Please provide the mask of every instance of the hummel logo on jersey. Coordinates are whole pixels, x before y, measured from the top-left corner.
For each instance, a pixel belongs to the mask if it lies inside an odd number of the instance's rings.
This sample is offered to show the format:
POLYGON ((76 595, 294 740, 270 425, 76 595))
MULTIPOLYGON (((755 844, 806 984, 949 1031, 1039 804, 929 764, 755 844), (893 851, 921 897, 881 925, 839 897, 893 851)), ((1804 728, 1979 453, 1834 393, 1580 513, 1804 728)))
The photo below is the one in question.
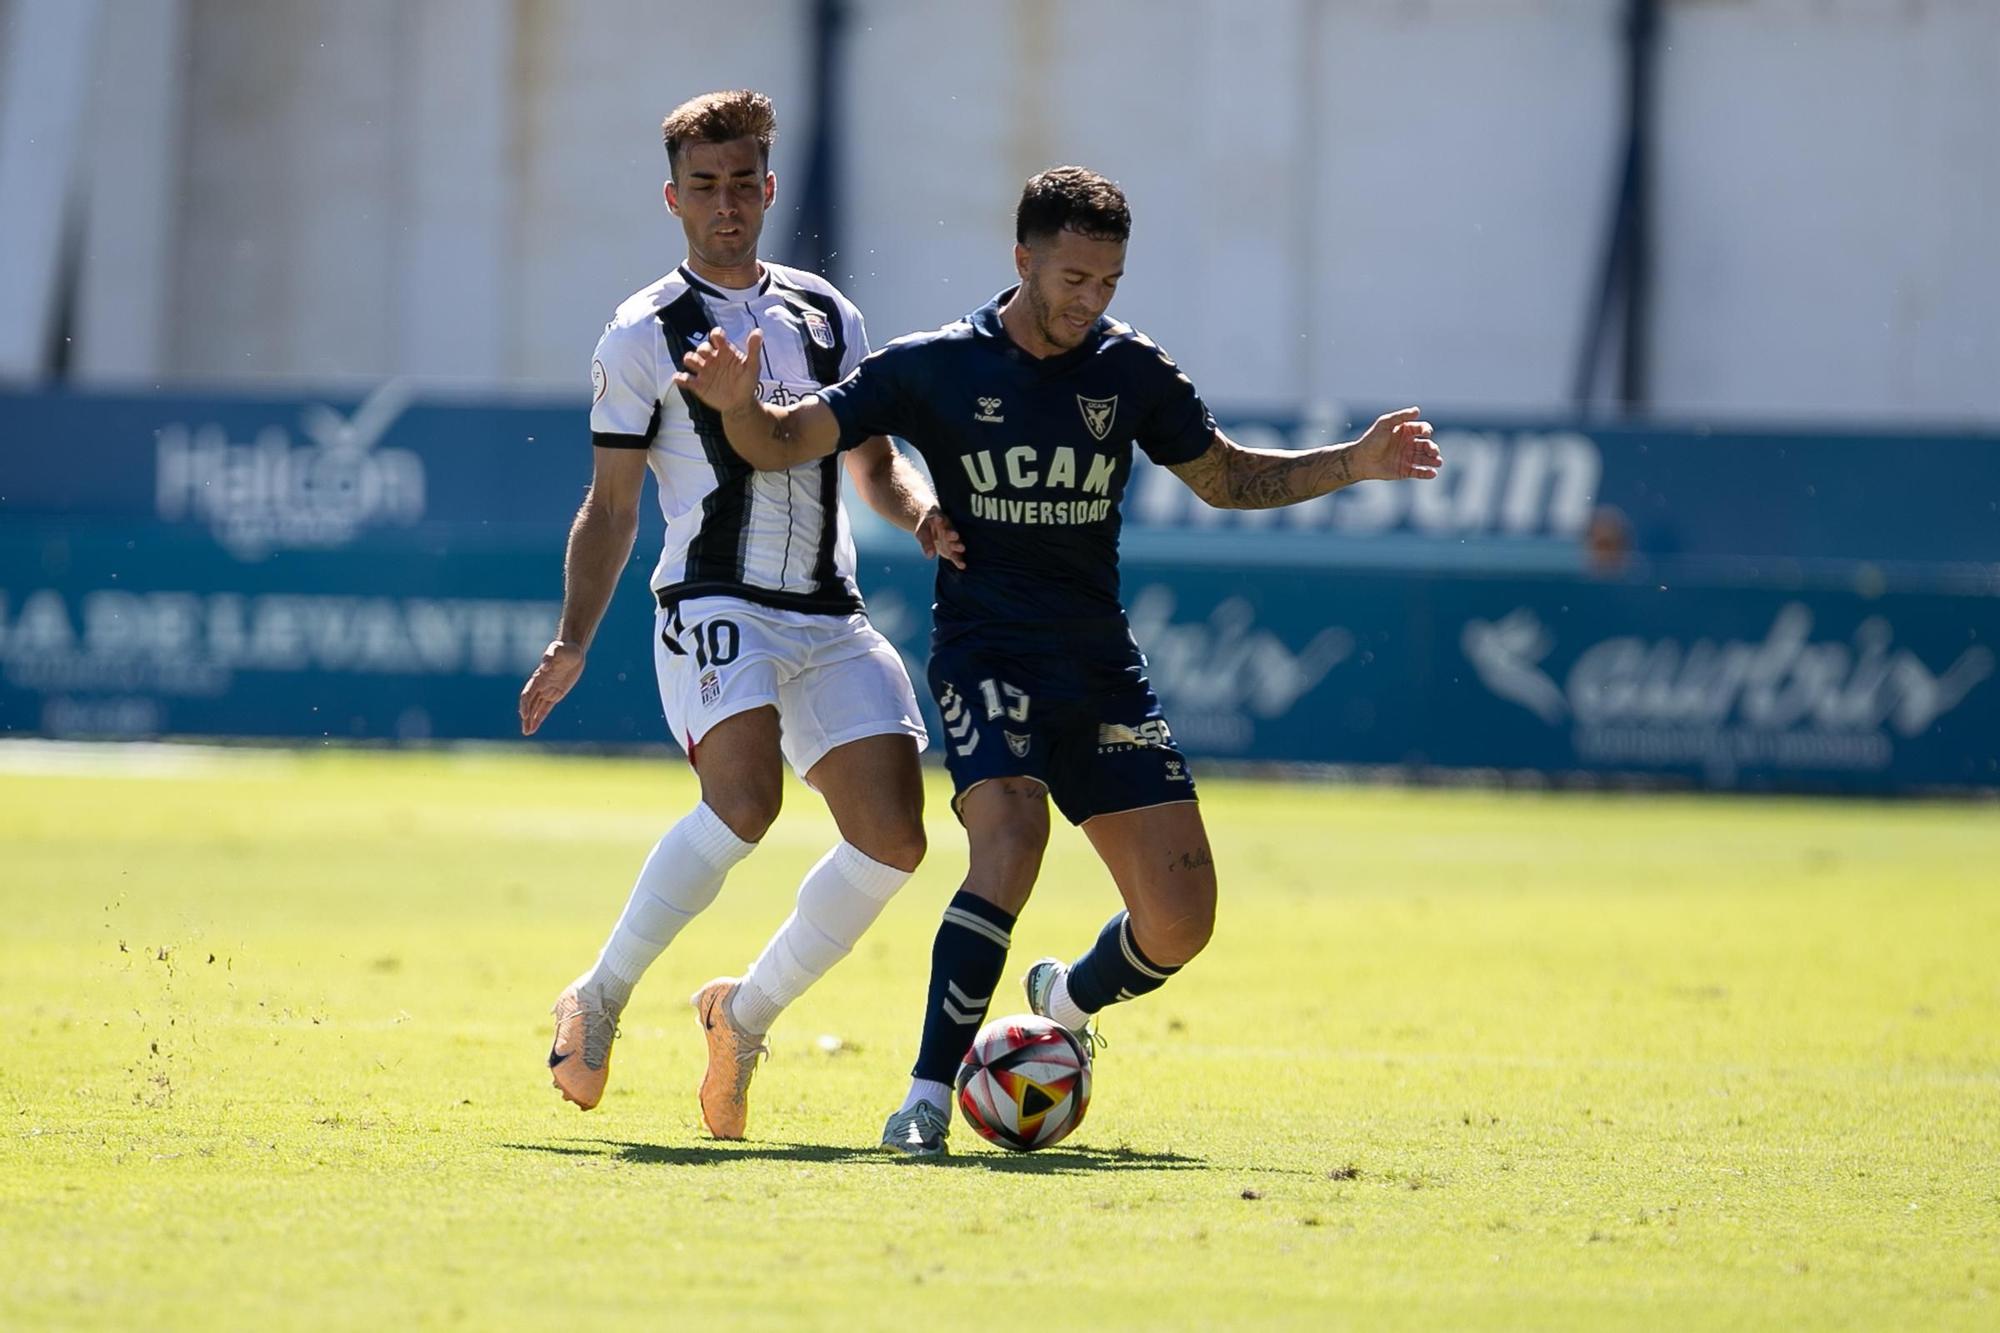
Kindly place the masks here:
POLYGON ((1077 400, 1087 428, 1097 440, 1104 441, 1111 429, 1116 412, 1117 396, 1103 399, 1092 399, 1079 394, 1077 400))
POLYGON ((1004 417, 1000 415, 1001 399, 997 397, 982 397, 977 400, 978 410, 973 417, 975 421, 998 424, 1004 422, 1004 417))

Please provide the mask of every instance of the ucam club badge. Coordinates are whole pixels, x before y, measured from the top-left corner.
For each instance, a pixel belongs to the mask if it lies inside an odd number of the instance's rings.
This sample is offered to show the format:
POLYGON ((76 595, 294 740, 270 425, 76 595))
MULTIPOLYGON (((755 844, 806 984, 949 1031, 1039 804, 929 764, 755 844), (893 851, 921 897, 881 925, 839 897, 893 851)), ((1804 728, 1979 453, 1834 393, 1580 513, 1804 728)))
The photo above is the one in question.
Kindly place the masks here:
POLYGON ((1103 441, 1110 432, 1116 411, 1117 396, 1101 399, 1094 399, 1078 394, 1077 399, 1085 423, 1095 439, 1103 441))

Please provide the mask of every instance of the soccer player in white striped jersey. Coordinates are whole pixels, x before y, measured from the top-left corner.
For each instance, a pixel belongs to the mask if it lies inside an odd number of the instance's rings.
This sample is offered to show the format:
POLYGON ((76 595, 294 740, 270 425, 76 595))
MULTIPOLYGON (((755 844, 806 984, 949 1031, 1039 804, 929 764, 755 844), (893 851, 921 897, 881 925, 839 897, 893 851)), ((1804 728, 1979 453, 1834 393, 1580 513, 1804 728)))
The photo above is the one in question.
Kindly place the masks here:
MULTIPOLYGON (((826 799, 841 840, 803 879, 793 912, 742 976, 717 978, 693 997, 709 1050, 698 1099, 705 1124, 718 1139, 743 1137, 749 1083, 775 1017, 850 950, 925 854, 919 752, 927 740, 908 674, 893 647, 869 624, 854 579, 854 546, 839 499, 841 465, 830 457, 781 472, 757 472, 730 447, 715 411, 672 383, 685 351, 720 326, 740 341, 760 330, 765 351, 757 392, 772 403, 792 402, 845 376, 869 350, 859 311, 824 278, 758 259, 760 228, 777 186, 768 164, 776 116, 760 92, 707 93, 676 108, 662 123, 670 170, 664 201, 686 233, 686 262, 621 304, 598 345, 592 367, 593 482, 569 534, 561 625, 520 695, 522 731, 531 735, 575 683, 634 540, 645 471, 652 470, 668 527, 652 583, 658 606, 654 657, 665 716, 699 774, 701 801, 656 843, 598 960, 559 996, 549 1069, 562 1096, 588 1111, 602 1099, 617 1022, 642 974, 687 923, 713 900, 730 868, 752 852, 780 810, 783 761, 826 799)), ((963 549, 922 476, 881 436, 850 453, 845 471, 869 506, 918 538, 924 553, 957 561, 963 549)))

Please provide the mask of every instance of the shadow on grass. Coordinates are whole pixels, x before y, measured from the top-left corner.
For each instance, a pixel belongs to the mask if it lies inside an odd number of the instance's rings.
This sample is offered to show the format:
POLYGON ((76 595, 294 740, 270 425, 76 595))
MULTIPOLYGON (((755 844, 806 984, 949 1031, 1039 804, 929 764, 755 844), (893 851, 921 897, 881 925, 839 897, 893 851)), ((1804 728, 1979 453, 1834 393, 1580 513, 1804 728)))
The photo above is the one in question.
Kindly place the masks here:
POLYGON ((607 1159, 642 1165, 695 1167, 746 1161, 778 1161, 798 1163, 855 1163, 893 1167, 917 1166, 1035 1174, 1075 1174, 1119 1170, 1207 1170, 1206 1159, 1169 1152, 1151 1152, 1124 1147, 1109 1149, 1077 1147, 1044 1149, 1031 1153, 975 1152, 915 1163, 880 1148, 799 1143, 746 1141, 734 1144, 710 1143, 671 1145, 597 1139, 542 1143, 506 1143, 498 1145, 511 1150, 607 1159))

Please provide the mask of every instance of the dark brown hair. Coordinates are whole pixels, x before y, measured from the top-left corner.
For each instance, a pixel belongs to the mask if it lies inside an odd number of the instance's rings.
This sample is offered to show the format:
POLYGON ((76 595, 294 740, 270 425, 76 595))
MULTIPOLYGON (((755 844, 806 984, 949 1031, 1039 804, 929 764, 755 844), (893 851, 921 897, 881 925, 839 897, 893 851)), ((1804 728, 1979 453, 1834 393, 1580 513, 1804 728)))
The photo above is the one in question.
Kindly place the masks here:
POLYGON ((662 121, 662 136, 672 171, 677 171, 680 148, 689 143, 724 143, 747 137, 758 142, 761 163, 768 169, 770 150, 776 134, 776 115, 769 97, 753 90, 733 90, 704 93, 677 106, 662 121))
POLYGON ((1076 166, 1060 166, 1040 173, 1027 180, 1017 209, 1016 224, 1017 241, 1026 245, 1031 239, 1047 239, 1067 228, 1095 240, 1125 241, 1129 238, 1131 219, 1125 195, 1115 183, 1095 172, 1076 166))

